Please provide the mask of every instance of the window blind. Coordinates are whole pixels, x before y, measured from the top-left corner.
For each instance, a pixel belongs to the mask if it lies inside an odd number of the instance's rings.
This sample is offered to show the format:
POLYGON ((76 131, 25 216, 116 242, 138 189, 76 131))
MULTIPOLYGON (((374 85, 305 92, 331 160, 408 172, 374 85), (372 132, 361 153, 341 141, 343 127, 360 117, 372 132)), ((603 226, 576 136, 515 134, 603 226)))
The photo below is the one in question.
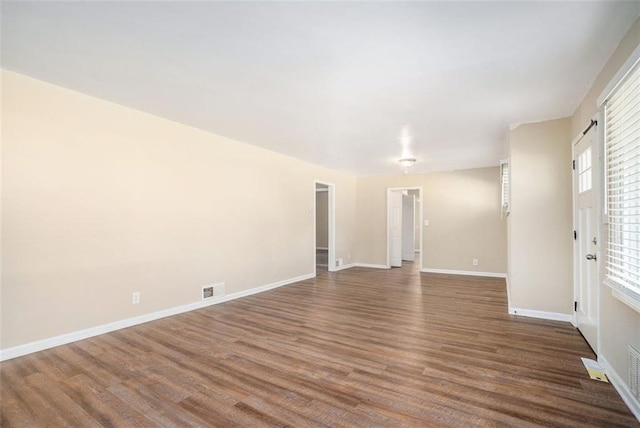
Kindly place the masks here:
POLYGON ((640 296, 640 63, 637 63, 625 77, 604 103, 606 159, 606 191, 608 222, 608 234, 606 272, 607 279, 640 296))
POLYGON ((501 177, 501 205, 502 213, 503 217, 509 214, 510 193, 509 184, 509 164, 507 160, 503 160, 505 161, 501 161, 501 171, 500 169, 501 177))

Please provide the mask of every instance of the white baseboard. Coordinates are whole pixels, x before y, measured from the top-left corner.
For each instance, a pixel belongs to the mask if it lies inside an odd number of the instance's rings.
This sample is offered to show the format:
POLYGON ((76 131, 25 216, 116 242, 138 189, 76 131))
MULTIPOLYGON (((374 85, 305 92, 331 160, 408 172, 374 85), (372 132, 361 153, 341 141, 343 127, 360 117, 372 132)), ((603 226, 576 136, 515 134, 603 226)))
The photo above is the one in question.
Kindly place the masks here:
POLYGON ((629 387, 623 379, 613 368, 609 363, 605 356, 601 354, 598 357, 598 361, 603 367, 608 378, 627 406, 636 418, 640 421, 640 402, 632 395, 629 387))
POLYGON ((21 356, 88 338, 125 328, 174 315, 198 309, 266 291, 293 283, 309 279, 314 278, 315 274, 307 274, 301 276, 284 280, 215 298, 209 299, 142 315, 106 324, 77 331, 5 349, 0 351, 0 361, 4 361, 21 356))
POLYGON ((474 276, 487 277, 506 278, 508 274, 504 273, 485 272, 471 271, 451 270, 439 269, 423 268, 420 272, 427 273, 435 273, 444 274, 461 275, 474 276))
POLYGON ((326 247, 316 247, 316 250, 327 250, 328 252, 328 248, 326 247))
POLYGON ((371 268, 380 269, 390 269, 390 267, 386 265, 377 264, 359 263, 354 263, 355 267, 371 268))
POLYGON ((541 311, 533 310, 526 309, 514 308, 509 307, 509 314, 528 317, 550 320, 568 322, 572 322, 572 315, 568 314, 557 313, 541 311))

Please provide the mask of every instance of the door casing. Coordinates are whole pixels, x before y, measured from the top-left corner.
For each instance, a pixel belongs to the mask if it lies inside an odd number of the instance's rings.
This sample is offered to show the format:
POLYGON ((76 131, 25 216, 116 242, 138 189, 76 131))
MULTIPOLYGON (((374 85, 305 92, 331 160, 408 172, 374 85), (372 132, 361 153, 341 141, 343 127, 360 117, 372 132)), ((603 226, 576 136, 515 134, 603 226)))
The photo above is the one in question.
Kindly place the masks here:
POLYGON ((420 264, 419 269, 423 270, 423 263, 424 253, 423 249, 424 221, 423 187, 421 186, 406 186, 408 187, 387 188, 387 252, 386 267, 391 269, 390 256, 391 232, 391 214, 392 210, 391 199, 391 193, 395 191, 416 190, 418 191, 419 207, 418 213, 420 221, 419 244, 420 264))
POLYGON ((328 258, 327 267, 329 271, 336 271, 335 239, 335 184, 318 180, 314 180, 313 195, 313 259, 313 269, 314 277, 317 273, 316 264, 316 244, 317 240, 316 233, 316 212, 317 208, 316 203, 316 190, 318 184, 325 186, 327 186, 328 196, 328 258))

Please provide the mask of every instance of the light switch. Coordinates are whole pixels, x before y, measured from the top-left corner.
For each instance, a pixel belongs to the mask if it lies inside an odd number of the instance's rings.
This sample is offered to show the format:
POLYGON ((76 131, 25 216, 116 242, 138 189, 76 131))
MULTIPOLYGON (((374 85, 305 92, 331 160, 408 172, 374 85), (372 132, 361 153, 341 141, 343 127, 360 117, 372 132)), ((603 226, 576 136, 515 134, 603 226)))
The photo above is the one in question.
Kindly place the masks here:
POLYGON ((424 220, 424 226, 429 226, 429 220, 424 220))

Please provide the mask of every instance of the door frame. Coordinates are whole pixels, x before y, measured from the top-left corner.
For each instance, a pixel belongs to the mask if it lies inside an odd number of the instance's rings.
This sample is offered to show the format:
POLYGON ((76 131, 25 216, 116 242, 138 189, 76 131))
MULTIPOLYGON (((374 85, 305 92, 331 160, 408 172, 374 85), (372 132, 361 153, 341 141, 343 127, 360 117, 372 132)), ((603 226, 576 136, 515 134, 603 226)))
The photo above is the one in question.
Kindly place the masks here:
POLYGON ((423 268, 423 228, 424 224, 423 215, 423 186, 407 186, 405 187, 401 187, 387 188, 387 219, 386 266, 387 270, 391 268, 390 257, 391 231, 392 222, 391 221, 392 206, 391 201, 391 193, 395 191, 414 190, 418 190, 419 204, 419 214, 420 224, 419 239, 420 259, 419 257, 420 265, 420 272, 423 268))
POLYGON ((316 264, 316 248, 317 238, 316 233, 317 221, 316 202, 317 184, 327 186, 328 200, 328 256, 327 267, 328 271, 336 271, 335 240, 335 184, 328 182, 315 179, 313 186, 313 273, 315 278, 317 273, 316 264))
MULTIPOLYGON (((604 151, 602 133, 604 128, 600 119, 600 114, 598 113, 591 119, 597 122, 595 134, 593 152, 596 156, 592 159, 592 163, 597 169, 593 175, 593 189, 596 193, 594 211, 598 244, 596 250, 597 261, 596 266, 596 293, 595 297, 596 301, 596 346, 599 354, 601 348, 601 329, 600 314, 601 288, 600 284, 602 260, 602 232, 603 214, 602 205, 604 197, 604 151)), ((580 252, 578 246, 578 242, 575 238, 573 241, 573 302, 577 302, 578 296, 580 261, 580 252)), ((572 171, 572 215, 573 231, 578 231, 578 214, 576 196, 577 181, 575 171, 572 171)), ((576 161, 576 154, 575 150, 576 146, 587 133, 583 131, 572 140, 571 145, 572 160, 576 161)), ((578 329, 578 324, 577 313, 574 306, 571 319, 571 324, 578 329)), ((589 125, 584 128, 587 129, 589 125)))

